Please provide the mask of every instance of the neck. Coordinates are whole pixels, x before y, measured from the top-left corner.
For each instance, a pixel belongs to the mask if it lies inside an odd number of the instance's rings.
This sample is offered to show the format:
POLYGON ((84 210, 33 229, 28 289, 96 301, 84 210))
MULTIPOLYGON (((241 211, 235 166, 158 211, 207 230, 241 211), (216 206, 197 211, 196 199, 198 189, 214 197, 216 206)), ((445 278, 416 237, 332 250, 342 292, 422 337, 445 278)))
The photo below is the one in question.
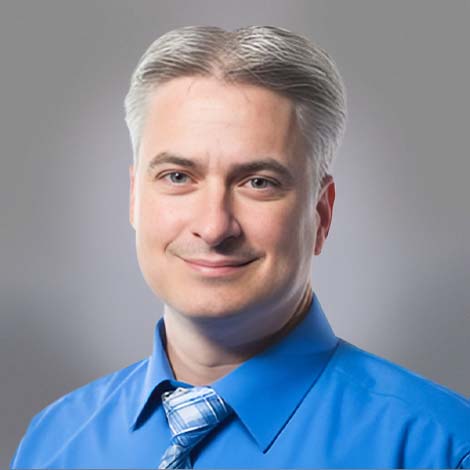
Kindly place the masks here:
POLYGON ((195 385, 207 385, 228 374, 242 363, 278 341, 288 333, 304 318, 310 307, 313 297, 312 289, 308 284, 302 294, 292 305, 281 310, 268 312, 264 315, 259 311, 259 324, 263 324, 263 329, 253 328, 253 311, 246 325, 239 316, 222 319, 218 318, 208 321, 201 322, 184 316, 166 306, 164 315, 166 338, 166 352, 176 379, 185 382, 195 385), (272 321, 268 323, 262 319, 269 317, 272 321), (227 330, 231 332, 230 337, 224 334, 227 330), (266 323, 270 325, 265 328, 266 323), (290 314, 286 315, 287 310, 290 314))

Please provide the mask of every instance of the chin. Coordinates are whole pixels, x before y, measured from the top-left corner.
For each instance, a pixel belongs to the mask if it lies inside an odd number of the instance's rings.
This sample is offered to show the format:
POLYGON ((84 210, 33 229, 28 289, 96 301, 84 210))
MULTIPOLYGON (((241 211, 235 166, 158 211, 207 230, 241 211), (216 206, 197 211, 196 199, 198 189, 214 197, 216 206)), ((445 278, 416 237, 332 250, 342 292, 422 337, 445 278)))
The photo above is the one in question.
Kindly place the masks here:
POLYGON ((173 310, 178 312, 186 317, 194 319, 205 319, 226 318, 235 317, 240 314, 251 310, 256 307, 257 303, 255 299, 247 298, 246 295, 242 298, 235 298, 229 299, 225 296, 219 296, 213 294, 206 299, 199 296, 192 297, 189 295, 184 299, 168 299, 165 303, 173 310))

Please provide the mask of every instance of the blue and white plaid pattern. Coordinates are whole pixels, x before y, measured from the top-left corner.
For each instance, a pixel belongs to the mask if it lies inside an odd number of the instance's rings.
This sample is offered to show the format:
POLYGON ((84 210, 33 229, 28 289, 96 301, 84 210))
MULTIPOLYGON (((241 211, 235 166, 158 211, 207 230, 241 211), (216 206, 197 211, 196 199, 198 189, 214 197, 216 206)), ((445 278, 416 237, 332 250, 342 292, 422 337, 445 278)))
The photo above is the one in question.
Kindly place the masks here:
POLYGON ((231 413, 230 409, 211 387, 198 387, 184 388, 180 387, 173 391, 162 394, 162 401, 172 435, 171 444, 163 456, 159 466, 160 469, 173 468, 192 468, 190 452, 199 442, 231 413))

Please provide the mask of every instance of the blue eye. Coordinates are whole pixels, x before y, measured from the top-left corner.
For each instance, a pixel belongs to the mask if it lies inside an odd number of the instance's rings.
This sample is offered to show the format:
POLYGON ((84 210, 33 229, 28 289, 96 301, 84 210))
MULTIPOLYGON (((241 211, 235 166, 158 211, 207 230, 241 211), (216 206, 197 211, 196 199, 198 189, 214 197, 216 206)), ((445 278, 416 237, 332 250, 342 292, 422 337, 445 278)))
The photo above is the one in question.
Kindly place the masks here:
POLYGON ((267 187, 271 187, 276 186, 276 184, 270 180, 264 178, 258 177, 256 177, 249 180, 249 181, 251 185, 254 189, 266 189, 267 187))
POLYGON ((164 178, 170 177, 170 181, 175 184, 179 184, 186 183, 187 181, 188 175, 185 174, 180 172, 172 172, 165 175, 164 178))

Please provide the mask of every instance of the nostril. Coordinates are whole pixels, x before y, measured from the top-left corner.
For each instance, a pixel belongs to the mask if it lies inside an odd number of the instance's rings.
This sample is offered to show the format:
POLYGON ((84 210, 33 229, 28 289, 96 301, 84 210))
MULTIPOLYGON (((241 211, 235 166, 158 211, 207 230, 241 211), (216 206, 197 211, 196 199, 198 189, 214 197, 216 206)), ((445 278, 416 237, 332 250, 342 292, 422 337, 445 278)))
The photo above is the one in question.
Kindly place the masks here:
POLYGON ((204 240, 208 245, 213 246, 219 245, 228 239, 237 238, 241 235, 242 231, 239 222, 232 216, 226 216, 222 217, 218 216, 217 217, 205 218, 201 218, 195 221, 192 230, 193 235, 204 240))

